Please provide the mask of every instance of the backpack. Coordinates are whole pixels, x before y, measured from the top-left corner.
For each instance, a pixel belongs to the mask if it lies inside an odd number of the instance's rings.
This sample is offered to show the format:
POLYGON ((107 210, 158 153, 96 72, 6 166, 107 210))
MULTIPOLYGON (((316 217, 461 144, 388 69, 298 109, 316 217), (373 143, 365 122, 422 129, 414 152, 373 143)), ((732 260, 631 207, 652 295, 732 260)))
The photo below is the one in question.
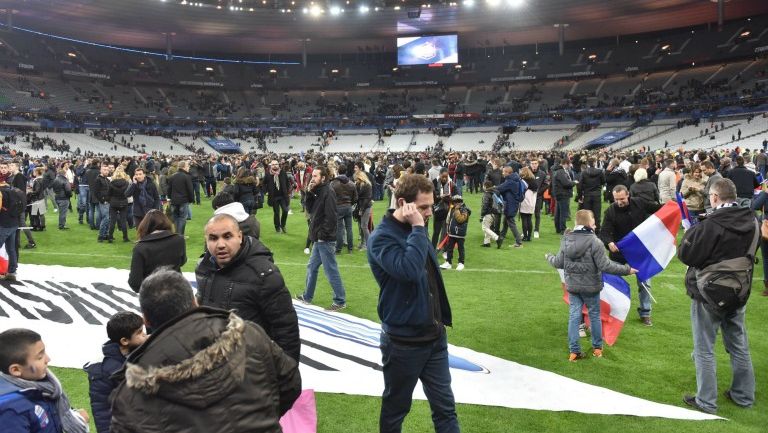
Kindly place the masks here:
POLYGON ((26 205, 26 198, 24 193, 17 188, 10 186, 5 186, 0 189, 1 192, 0 197, 0 212, 7 212, 10 216, 18 219, 24 213, 26 205))
POLYGON ((755 233, 751 244, 746 256, 724 260, 694 271, 696 287, 707 305, 718 313, 725 314, 731 313, 745 305, 751 293, 752 275, 755 254, 760 236, 760 225, 755 219, 755 233))
POLYGON ((498 192, 493 192, 492 197, 491 208, 493 213, 499 215, 504 213, 504 209, 505 203, 502 197, 498 192))

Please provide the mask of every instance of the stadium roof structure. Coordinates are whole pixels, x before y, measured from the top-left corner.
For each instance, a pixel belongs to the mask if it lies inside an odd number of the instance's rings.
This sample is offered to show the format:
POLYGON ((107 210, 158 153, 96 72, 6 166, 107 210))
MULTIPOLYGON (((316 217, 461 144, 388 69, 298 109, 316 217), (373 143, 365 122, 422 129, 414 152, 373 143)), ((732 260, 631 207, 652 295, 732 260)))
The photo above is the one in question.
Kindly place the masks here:
MULTIPOLYGON (((520 45, 557 42, 558 38, 557 24, 567 24, 566 41, 635 34, 718 22, 717 2, 709 0, 355 0, 0 0, 0 22, 51 34, 100 43, 162 51, 166 49, 166 34, 172 34, 173 50, 201 53, 261 53, 286 54, 301 53, 306 42, 308 53, 354 53, 364 51, 394 52, 397 35, 459 33, 461 48, 520 45)), ((725 0, 725 20, 768 14, 768 0, 725 0)))

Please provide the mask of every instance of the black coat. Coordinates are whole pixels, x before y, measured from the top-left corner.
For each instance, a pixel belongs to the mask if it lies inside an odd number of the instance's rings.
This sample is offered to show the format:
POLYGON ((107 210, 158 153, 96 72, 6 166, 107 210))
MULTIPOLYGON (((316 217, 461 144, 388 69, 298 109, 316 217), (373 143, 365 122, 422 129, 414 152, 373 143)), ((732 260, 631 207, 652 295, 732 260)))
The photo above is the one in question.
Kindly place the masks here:
POLYGON ((90 192, 95 200, 95 203, 108 203, 110 195, 110 180, 100 175, 95 178, 93 187, 91 187, 90 192))
POLYGON ((557 166, 553 168, 552 193, 556 200, 570 199, 573 195, 573 187, 576 185, 571 178, 569 173, 566 173, 565 169, 561 166, 557 166))
POLYGON ((110 207, 115 208, 124 208, 128 206, 128 201, 126 195, 126 191, 129 185, 128 181, 124 179, 114 179, 110 182, 109 191, 109 201, 110 207))
POLYGON ((274 263, 271 251, 258 240, 244 235, 240 249, 233 259, 221 269, 210 252, 206 252, 196 269, 197 297, 200 305, 233 310, 242 318, 260 325, 265 331, 289 356, 298 361, 300 352, 300 341, 297 315, 293 306, 291 295, 278 268, 274 263))
POLYGON ((617 167, 613 170, 605 173, 606 183, 606 199, 613 202, 612 193, 613 188, 618 185, 627 185, 627 173, 623 170, 617 167))
POLYGON ((170 266, 175 270, 180 272, 182 267, 187 261, 185 242, 184 237, 171 232, 163 230, 156 233, 147 234, 144 238, 138 241, 134 247, 132 257, 128 283, 133 290, 138 293, 140 286, 144 279, 156 269, 162 266, 170 266))
POLYGON ((340 175, 332 180, 330 184, 335 193, 337 206, 350 206, 357 203, 357 190, 354 183, 345 175, 340 175))
POLYGON ((592 167, 588 167, 581 172, 581 177, 580 182, 577 186, 577 196, 582 198, 586 195, 599 195, 602 191, 602 186, 606 184, 605 176, 602 170, 592 167))
POLYGON ((368 184, 363 182, 363 183, 356 183, 357 193, 357 209, 361 212, 368 208, 372 206, 372 186, 368 184))
POLYGON ((61 175, 57 175, 56 179, 53 182, 51 187, 54 193, 56 200, 68 200, 72 195, 72 191, 71 186, 69 182, 65 176, 61 175))
POLYGON ((251 203, 255 202, 257 193, 258 194, 255 177, 249 176, 242 179, 236 179, 234 184, 235 190, 234 199, 239 202, 244 203, 250 202, 251 203))
POLYGON ((285 171, 281 170, 278 175, 279 189, 275 183, 274 177, 271 173, 267 172, 264 177, 264 188, 268 195, 268 205, 272 206, 276 198, 287 198, 289 195, 289 182, 285 171))
POLYGON ((638 182, 633 183, 630 189, 630 193, 632 197, 639 198, 646 201, 651 202, 660 202, 660 196, 658 188, 656 184, 647 179, 643 179, 638 182))
POLYGON ((738 198, 748 198, 752 200, 754 188, 758 188, 759 184, 756 177, 756 173, 742 166, 737 166, 730 171, 726 177, 733 181, 736 187, 738 198))
POLYGON ((153 332, 146 342, 129 355, 126 364, 131 364, 131 369, 123 369, 114 375, 121 382, 112 395, 112 433, 129 433, 202 432, 211 433, 256 432, 273 433, 280 432, 279 417, 289 410, 301 392, 301 380, 297 363, 279 348, 260 327, 227 311, 201 307, 189 311, 167 322, 153 332))
MULTIPOLYGON (((617 242, 639 225, 649 216, 657 211, 662 206, 657 202, 654 203, 631 197, 628 206, 622 208, 615 203, 608 207, 604 215, 603 222, 601 226, 599 237, 606 247, 613 242, 617 242)), ((611 259, 620 263, 626 263, 626 261, 621 253, 616 253, 610 252, 609 255, 611 259)))
POLYGON ((96 184, 96 180, 100 173, 99 167, 95 165, 91 165, 90 167, 85 170, 85 174, 86 182, 89 187, 89 197, 90 203, 95 204, 99 202, 98 198, 95 194, 96 184))
POLYGON ((176 206, 194 202, 194 194, 191 176, 187 172, 180 170, 168 179, 168 194, 171 204, 176 206))
POLYGON ((321 241, 335 241, 337 232, 337 217, 336 198, 334 190, 327 183, 316 186, 314 190, 308 191, 306 195, 306 205, 310 212, 310 216, 309 239, 314 242, 321 241))
MULTIPOLYGON (((688 272, 692 272, 723 260, 746 256, 748 253, 754 255, 756 251, 747 251, 751 245, 756 227, 754 212, 748 208, 734 206, 717 209, 705 217, 700 217, 700 222, 689 229, 685 234, 678 248, 677 254, 680 261, 689 266, 688 272)), ((695 286, 695 278, 691 280, 687 274, 686 279, 686 289, 689 296, 703 302, 698 290, 695 286)))

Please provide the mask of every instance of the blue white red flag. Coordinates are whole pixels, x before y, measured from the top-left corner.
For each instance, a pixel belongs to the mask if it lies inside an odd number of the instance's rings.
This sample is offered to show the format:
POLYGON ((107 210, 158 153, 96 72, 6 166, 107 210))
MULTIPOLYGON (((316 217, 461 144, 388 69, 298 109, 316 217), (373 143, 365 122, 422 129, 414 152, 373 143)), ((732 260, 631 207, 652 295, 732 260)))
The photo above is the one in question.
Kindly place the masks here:
POLYGON ((655 275, 663 271, 676 254, 676 238, 682 219, 679 204, 670 200, 654 214, 649 217, 616 244, 629 265, 638 270, 637 278, 641 281, 646 281, 655 275))
POLYGON ((0 275, 4 275, 8 272, 9 264, 9 256, 5 247, 5 245, 3 245, 0 249, 0 275))
POLYGON ((684 229, 684 230, 688 230, 694 223, 691 218, 687 205, 684 200, 680 192, 676 192, 676 199, 681 215, 681 223, 684 229))
MULTIPOLYGON (((629 311, 630 307, 630 286, 624 279, 618 276, 609 274, 603 274, 603 289, 600 293, 600 314, 602 326, 602 337, 606 344, 613 346, 620 333, 629 311)), ((565 303, 569 303, 567 289, 565 284, 563 271, 559 270, 563 286, 565 303)), ((585 305, 582 311, 585 317, 585 323, 589 323, 586 306, 585 305)))

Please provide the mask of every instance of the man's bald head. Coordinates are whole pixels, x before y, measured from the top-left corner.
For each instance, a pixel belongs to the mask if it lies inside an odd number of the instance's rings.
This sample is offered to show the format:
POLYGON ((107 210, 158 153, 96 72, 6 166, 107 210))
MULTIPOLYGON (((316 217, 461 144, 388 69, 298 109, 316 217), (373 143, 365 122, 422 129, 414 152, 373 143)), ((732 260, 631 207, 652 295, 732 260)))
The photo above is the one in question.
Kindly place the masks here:
POLYGON ((206 246, 208 251, 220 267, 227 265, 238 253, 241 247, 243 235, 235 218, 226 214, 220 214, 212 217, 205 225, 205 232, 206 246))

